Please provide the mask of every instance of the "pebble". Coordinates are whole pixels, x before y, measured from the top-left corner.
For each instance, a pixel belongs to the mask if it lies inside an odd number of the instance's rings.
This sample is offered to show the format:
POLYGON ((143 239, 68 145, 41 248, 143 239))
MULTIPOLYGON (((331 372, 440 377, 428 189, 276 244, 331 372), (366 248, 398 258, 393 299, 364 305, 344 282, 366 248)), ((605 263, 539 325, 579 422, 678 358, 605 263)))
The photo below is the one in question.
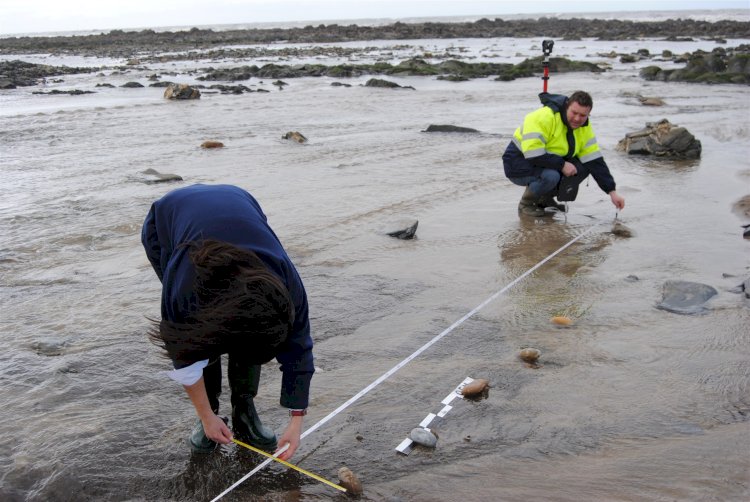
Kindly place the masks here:
POLYGON ((413 428, 409 434, 409 438, 414 442, 423 446, 431 448, 435 448, 437 443, 437 437, 429 430, 425 429, 421 427, 413 428))
POLYGON ((488 380, 484 379, 475 379, 461 389, 461 393, 463 396, 470 397, 475 396, 484 392, 489 388, 489 384, 488 380))
POLYGON ((223 143, 219 141, 206 141, 201 144, 201 148, 208 149, 216 148, 220 148, 225 147, 223 143))
POLYGON ((355 474, 347 467, 341 467, 338 471, 338 475, 339 481, 341 486, 347 489, 348 494, 353 495, 360 495, 363 493, 363 489, 362 484, 355 474))
POLYGON ((534 363, 538 360, 541 355, 541 351, 535 348, 525 348, 520 351, 519 356, 522 360, 528 363, 534 363))
POLYGON ((562 326, 569 326, 573 324, 573 320, 566 316, 556 316, 551 318, 551 322, 554 324, 562 326))

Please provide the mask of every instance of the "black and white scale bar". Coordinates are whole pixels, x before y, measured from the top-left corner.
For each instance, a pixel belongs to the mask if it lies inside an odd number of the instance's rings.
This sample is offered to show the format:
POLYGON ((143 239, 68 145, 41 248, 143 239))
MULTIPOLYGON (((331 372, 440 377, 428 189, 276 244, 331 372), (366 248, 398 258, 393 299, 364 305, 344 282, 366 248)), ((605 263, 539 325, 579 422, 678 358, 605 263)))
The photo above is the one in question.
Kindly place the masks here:
MULTIPOLYGON (((474 381, 474 379, 470 377, 466 377, 463 382, 456 387, 452 392, 441 401, 444 406, 437 414, 429 413, 418 425, 426 430, 435 418, 442 418, 453 408, 450 404, 456 397, 463 399, 461 391, 466 385, 474 381)), ((414 443, 411 439, 407 437, 394 449, 402 454, 407 455, 413 450, 414 443)))

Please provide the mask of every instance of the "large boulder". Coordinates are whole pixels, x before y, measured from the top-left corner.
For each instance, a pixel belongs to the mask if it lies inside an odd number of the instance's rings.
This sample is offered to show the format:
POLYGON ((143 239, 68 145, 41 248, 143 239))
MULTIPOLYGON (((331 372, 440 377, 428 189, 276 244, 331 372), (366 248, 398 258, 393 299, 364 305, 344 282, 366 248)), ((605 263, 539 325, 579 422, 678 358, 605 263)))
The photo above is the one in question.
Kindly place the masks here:
POLYGON ((200 91, 186 84, 176 84, 172 83, 165 89, 164 96, 167 99, 176 99, 180 100, 189 99, 200 99, 200 91))
POLYGON ((689 159, 699 158, 702 150, 701 142, 684 128, 671 124, 666 118, 660 121, 646 124, 646 128, 636 132, 628 133, 618 144, 616 149, 630 154, 641 155, 652 155, 659 157, 689 159))

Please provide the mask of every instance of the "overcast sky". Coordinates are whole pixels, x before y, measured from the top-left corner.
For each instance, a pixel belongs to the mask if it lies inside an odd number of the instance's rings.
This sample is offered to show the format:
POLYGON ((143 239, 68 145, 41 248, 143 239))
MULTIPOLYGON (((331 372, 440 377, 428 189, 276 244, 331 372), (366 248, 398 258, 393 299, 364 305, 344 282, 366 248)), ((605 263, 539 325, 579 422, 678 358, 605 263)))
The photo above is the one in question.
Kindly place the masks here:
POLYGON ((83 30, 108 30, 116 28, 140 28, 166 26, 197 26, 221 24, 295 21, 338 20, 475 15, 491 15, 654 10, 750 9, 750 0, 568 0, 562 1, 540 0, 308 0, 0 0, 0 34, 10 34, 83 30))

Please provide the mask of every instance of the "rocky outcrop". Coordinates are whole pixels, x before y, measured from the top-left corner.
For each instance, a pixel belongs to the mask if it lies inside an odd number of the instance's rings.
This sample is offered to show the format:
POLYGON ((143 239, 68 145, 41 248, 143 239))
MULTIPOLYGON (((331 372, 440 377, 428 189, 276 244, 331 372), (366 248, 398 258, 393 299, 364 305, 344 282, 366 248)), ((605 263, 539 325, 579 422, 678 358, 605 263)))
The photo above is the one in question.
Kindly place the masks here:
POLYGON ((61 66, 54 66, 30 63, 19 60, 13 60, 11 61, 0 61, 0 89, 13 89, 17 87, 32 86, 44 81, 48 77, 70 74, 88 73, 99 71, 99 68, 85 68, 61 66))
POLYGON ((427 129, 422 132, 436 132, 475 133, 479 133, 479 131, 475 129, 471 128, 452 125, 429 125, 427 129))
POLYGON ((635 155, 653 155, 657 157, 668 158, 694 159, 701 157, 701 142, 684 128, 671 124, 666 118, 661 121, 647 124, 643 130, 626 134, 626 137, 619 142, 615 149, 635 155))
POLYGON ((648 66, 639 71, 642 78, 652 81, 666 81, 671 82, 675 81, 714 84, 719 83, 750 84, 750 45, 745 44, 735 48, 726 49, 722 47, 715 48, 712 52, 697 51, 687 57, 686 67, 679 69, 669 69, 665 70, 658 66, 648 66))
POLYGON ((453 23, 409 23, 397 22, 388 25, 370 26, 323 24, 288 29, 278 28, 219 30, 193 28, 186 31, 155 31, 151 29, 136 31, 115 30, 94 35, 35 37, 0 37, 0 54, 14 54, 48 52, 52 54, 73 54, 120 58, 130 58, 156 52, 192 51, 222 46, 243 46, 284 41, 292 43, 340 42, 362 40, 394 40, 472 38, 531 38, 554 33, 556 37, 572 40, 581 40, 591 38, 603 40, 635 40, 645 38, 692 37, 718 37, 739 39, 746 38, 750 30, 750 22, 723 20, 713 22, 689 19, 675 19, 637 22, 624 20, 580 19, 568 19, 541 17, 537 19, 481 19, 473 22, 453 23))

